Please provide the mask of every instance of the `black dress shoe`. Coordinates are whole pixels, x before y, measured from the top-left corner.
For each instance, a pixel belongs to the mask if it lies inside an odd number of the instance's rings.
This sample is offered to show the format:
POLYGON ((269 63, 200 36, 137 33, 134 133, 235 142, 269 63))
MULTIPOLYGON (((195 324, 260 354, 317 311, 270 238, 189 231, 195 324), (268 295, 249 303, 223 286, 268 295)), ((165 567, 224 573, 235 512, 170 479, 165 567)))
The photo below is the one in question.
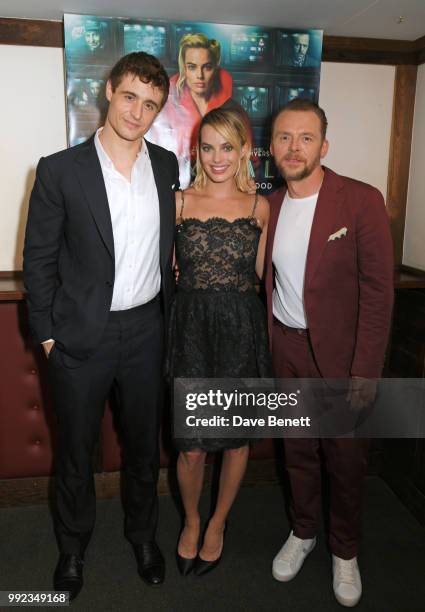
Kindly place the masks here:
POLYGON ((82 557, 78 555, 61 553, 54 574, 54 589, 57 591, 69 591, 69 600, 71 601, 77 597, 83 585, 83 568, 84 562, 82 557))
POLYGON ((188 575, 193 569, 194 568, 197 557, 189 558, 182 557, 178 552, 177 550, 176 552, 176 556, 177 564, 180 574, 184 576, 188 575))
POLYGON ((165 573, 165 563, 164 558, 160 550, 155 541, 151 541, 135 546, 134 548, 138 566, 138 573, 145 582, 150 585, 159 585, 164 581, 165 573))

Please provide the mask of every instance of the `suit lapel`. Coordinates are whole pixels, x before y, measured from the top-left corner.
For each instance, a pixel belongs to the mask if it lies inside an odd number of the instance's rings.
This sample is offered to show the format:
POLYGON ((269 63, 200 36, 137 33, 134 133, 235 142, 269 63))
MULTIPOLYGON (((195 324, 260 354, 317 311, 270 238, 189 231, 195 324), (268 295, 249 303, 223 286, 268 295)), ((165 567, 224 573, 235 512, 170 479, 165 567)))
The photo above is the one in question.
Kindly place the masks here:
POLYGON ((106 189, 100 164, 94 143, 94 138, 92 138, 81 148, 76 157, 75 162, 77 176, 88 203, 90 209, 99 232, 106 247, 113 260, 114 258, 114 245, 112 225, 106 189))
POLYGON ((335 231, 335 225, 339 212, 343 194, 341 192, 343 185, 337 174, 326 168, 323 182, 319 194, 313 219, 307 255, 305 274, 305 288, 309 285, 315 274, 327 244, 329 236, 335 231))
POLYGON ((161 266, 163 266, 167 263, 163 259, 167 252, 166 246, 169 242, 167 234, 169 228, 174 228, 173 217, 174 213, 173 208, 170 204, 170 193, 172 193, 169 186, 161 175, 161 160, 156 149, 149 142, 145 140, 148 150, 158 195, 160 219, 160 252, 161 266))

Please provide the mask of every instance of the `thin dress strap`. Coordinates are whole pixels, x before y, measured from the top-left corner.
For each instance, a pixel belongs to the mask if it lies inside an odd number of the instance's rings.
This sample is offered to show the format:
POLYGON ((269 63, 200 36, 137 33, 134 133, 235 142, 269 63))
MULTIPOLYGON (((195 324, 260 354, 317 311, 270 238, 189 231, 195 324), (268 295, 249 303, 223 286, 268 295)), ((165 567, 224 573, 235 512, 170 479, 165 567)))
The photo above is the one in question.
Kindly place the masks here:
POLYGON ((183 221, 184 202, 184 190, 181 190, 181 206, 180 210, 179 223, 182 223, 183 221))
POLYGON ((254 218, 255 213, 258 201, 258 192, 255 193, 255 198, 253 208, 251 213, 250 218, 254 218))

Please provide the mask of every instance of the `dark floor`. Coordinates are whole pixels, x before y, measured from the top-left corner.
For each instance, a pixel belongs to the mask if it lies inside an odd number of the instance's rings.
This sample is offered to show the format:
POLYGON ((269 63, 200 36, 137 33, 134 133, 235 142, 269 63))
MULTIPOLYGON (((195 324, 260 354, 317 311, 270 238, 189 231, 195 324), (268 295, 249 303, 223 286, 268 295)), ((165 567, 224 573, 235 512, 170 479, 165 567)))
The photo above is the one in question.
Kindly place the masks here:
MULTIPOLYGON (((173 555, 181 521, 174 502, 170 497, 160 497, 160 525, 158 539, 167 561, 166 581, 161 587, 149 588, 138 577, 132 551, 122 534, 122 512, 119 500, 99 501, 96 529, 86 557, 85 587, 72 606, 73 610, 114 612, 167 611, 203 612, 208 611, 260 611, 315 612, 344 610, 333 598, 330 558, 322 533, 315 550, 307 560, 299 575, 290 583, 279 583, 271 577, 271 563, 289 531, 281 489, 277 486, 242 487, 229 520, 222 562, 215 571, 203 577, 179 576, 173 555)), ((425 612, 425 531, 379 478, 369 478, 366 487, 363 545, 359 560, 363 582, 363 597, 356 609, 360 611, 381 612, 425 612)), ((0 509, 0 590, 50 590, 52 573, 57 555, 49 513, 46 506, 0 509)), ((207 514, 209 500, 203 498, 204 514, 207 514)))

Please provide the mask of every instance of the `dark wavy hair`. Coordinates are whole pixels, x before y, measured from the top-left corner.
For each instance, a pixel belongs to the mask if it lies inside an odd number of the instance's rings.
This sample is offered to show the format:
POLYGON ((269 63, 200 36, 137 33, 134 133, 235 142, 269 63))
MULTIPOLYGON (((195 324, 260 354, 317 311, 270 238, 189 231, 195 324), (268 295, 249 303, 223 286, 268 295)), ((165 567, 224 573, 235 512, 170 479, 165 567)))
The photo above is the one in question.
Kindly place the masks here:
POLYGON ((164 68, 157 58, 145 52, 133 52, 122 57, 113 67, 109 75, 109 79, 113 92, 117 88, 125 75, 132 74, 138 77, 143 83, 150 83, 155 87, 161 90, 163 93, 162 108, 167 100, 169 92, 169 78, 164 68))

